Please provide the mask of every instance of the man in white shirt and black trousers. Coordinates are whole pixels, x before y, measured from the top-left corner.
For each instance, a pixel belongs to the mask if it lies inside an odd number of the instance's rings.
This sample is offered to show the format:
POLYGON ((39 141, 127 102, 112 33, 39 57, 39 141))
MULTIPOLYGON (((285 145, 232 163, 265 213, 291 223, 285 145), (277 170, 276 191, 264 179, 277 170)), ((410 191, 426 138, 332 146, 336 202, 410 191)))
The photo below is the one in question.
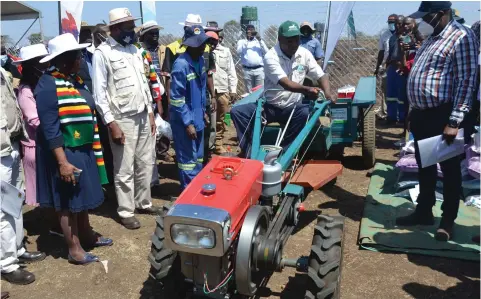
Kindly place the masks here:
POLYGON ((252 88, 259 86, 264 84, 264 69, 263 56, 267 53, 268 49, 265 43, 255 29, 254 25, 246 25, 246 39, 239 40, 237 44, 237 52, 241 59, 241 63, 243 68, 245 88, 247 93, 251 92, 252 88))
MULTIPOLYGON (((280 25, 278 33, 278 43, 264 56, 265 76, 264 90, 279 89, 285 91, 275 91, 267 92, 265 96, 266 100, 264 107, 265 116, 268 123, 277 122, 284 126, 287 122, 293 109, 295 110, 286 132, 285 137, 280 145, 285 149, 290 145, 305 125, 309 114, 309 104, 301 102, 305 98, 316 100, 321 89, 325 92, 326 99, 335 101, 331 92, 328 79, 322 69, 317 63, 310 51, 300 46, 300 30, 298 24, 292 21, 286 21, 280 25), (321 88, 302 86, 307 74, 317 82, 321 88)), ((241 158, 249 153, 248 147, 251 141, 251 133, 254 121, 250 121, 256 110, 257 102, 235 106, 231 111, 231 117, 237 131, 238 140, 242 140, 241 145, 241 158)))

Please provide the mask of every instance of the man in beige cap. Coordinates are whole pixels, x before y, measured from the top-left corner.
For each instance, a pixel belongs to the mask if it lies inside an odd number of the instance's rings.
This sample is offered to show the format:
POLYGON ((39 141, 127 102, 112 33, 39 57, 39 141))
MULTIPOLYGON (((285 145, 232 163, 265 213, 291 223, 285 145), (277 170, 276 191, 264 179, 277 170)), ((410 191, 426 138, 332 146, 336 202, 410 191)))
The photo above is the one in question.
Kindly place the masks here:
POLYGON ((314 34, 315 30, 312 25, 308 22, 302 22, 300 25, 301 36, 300 39, 301 43, 300 46, 306 48, 314 56, 315 60, 319 63, 323 58, 324 57, 324 53, 322 49, 322 46, 319 40, 313 37, 313 32, 314 34))
POLYGON ((109 26, 110 37, 96 49, 93 59, 93 82, 94 96, 99 112, 109 129, 112 152, 114 159, 114 180, 116 193, 119 206, 118 213, 124 226, 129 229, 136 229, 140 227, 140 223, 133 214, 136 209, 138 213, 157 214, 158 208, 152 206, 150 186, 153 171, 152 154, 154 142, 155 126, 152 105, 152 97, 143 65, 142 50, 134 46, 135 26, 135 20, 127 8, 117 8, 109 12, 109 26))

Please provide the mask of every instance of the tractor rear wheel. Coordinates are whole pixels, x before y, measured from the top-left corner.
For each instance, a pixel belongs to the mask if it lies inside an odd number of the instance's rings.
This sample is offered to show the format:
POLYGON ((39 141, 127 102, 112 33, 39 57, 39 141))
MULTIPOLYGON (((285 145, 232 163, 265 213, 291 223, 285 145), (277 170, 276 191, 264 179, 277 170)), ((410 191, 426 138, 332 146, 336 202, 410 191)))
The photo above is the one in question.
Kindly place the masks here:
POLYGON ((374 166, 375 162, 375 133, 376 135, 375 120, 376 120, 374 111, 372 107, 371 107, 366 110, 368 111, 363 111, 364 114, 363 119, 362 147, 362 153, 363 163, 366 168, 370 168, 374 166))
POLYGON ((184 282, 184 278, 181 272, 180 256, 174 251, 165 247, 164 242, 165 237, 164 232, 164 224, 163 220, 169 209, 163 206, 163 210, 158 217, 157 215, 155 232, 152 236, 152 241, 151 252, 148 257, 151 267, 149 275, 155 280, 160 283, 165 293, 168 294, 168 298, 184 298, 186 293, 186 287, 180 287, 184 282))
POLYGON ((309 260, 308 274, 309 278, 304 299, 322 299, 326 298, 333 299, 338 299, 340 294, 340 285, 342 258, 342 247, 344 220, 344 216, 336 216, 332 217, 320 215, 315 230, 309 260))

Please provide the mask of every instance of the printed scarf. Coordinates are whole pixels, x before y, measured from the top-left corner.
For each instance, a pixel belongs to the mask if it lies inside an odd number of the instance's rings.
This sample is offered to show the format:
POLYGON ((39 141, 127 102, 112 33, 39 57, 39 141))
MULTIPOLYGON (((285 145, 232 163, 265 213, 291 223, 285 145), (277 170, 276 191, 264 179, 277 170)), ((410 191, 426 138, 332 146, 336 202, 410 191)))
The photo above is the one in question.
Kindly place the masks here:
POLYGON ((159 79, 156 72, 154 67, 152 58, 150 54, 147 50, 143 48, 141 44, 137 43, 133 44, 140 50, 142 51, 142 55, 146 77, 149 82, 149 88, 150 86, 152 96, 155 103, 161 99, 159 80, 159 79))
MULTIPOLYGON (((98 131, 97 120, 95 112, 91 110, 86 101, 81 95, 78 89, 71 83, 67 79, 65 75, 61 73, 55 68, 50 68, 50 73, 55 79, 57 95, 58 99, 59 115, 65 147, 76 147, 88 144, 92 144, 93 149, 99 173, 101 184, 107 184, 108 180, 98 131)), ((77 75, 72 75, 75 79, 75 85, 86 90, 89 90, 81 78, 77 75)))

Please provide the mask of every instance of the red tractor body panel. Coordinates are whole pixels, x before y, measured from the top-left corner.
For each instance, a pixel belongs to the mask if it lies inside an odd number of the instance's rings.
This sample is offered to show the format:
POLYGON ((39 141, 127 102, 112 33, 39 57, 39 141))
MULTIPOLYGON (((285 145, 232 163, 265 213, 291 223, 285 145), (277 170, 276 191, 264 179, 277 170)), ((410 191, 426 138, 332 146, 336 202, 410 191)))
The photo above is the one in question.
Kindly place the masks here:
POLYGON ((211 207, 224 210, 228 212, 231 218, 231 225, 230 232, 233 233, 231 238, 235 238, 239 232, 242 225, 243 219, 249 207, 257 204, 262 191, 263 167, 263 163, 256 160, 243 159, 232 157, 215 156, 192 181, 182 193, 176 201, 175 204, 185 204, 211 207), (215 184, 215 192, 203 192, 203 186, 215 184))

